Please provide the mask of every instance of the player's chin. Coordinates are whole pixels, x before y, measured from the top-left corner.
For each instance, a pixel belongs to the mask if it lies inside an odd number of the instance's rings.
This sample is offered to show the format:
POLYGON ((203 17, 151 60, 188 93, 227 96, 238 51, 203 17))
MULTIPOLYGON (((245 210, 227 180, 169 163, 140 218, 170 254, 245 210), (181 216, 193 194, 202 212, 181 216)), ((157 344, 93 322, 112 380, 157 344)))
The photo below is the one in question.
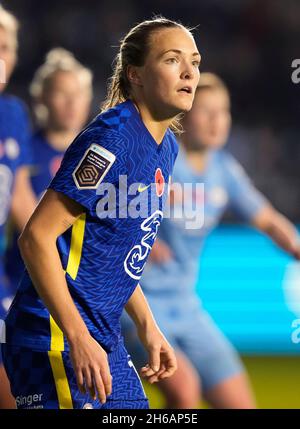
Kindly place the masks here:
POLYGON ((224 139, 216 138, 209 138, 211 139, 207 139, 207 144, 205 145, 212 149, 216 149, 214 150, 220 149, 225 145, 226 141, 222 140, 224 139))
POLYGON ((164 101, 165 109, 169 117, 174 117, 179 114, 184 112, 188 112, 192 108, 193 98, 192 96, 188 97, 177 96, 170 98, 169 97, 168 101, 164 101))
POLYGON ((176 106, 180 112, 187 112, 191 110, 193 104, 193 100, 194 98, 192 94, 182 93, 180 93, 178 97, 176 99, 176 106))

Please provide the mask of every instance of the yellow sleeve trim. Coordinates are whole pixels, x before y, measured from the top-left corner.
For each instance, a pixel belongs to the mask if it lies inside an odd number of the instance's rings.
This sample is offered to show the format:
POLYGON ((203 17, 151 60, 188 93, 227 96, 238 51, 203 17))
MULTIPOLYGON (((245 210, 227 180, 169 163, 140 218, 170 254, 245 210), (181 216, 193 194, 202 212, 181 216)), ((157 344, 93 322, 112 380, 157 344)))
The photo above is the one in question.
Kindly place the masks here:
POLYGON ((84 236, 85 227, 86 219, 86 215, 84 212, 77 220, 73 225, 72 230, 71 243, 70 250, 67 267, 66 271, 71 277, 74 281, 76 279, 80 263, 82 252, 84 236))
MULTIPOLYGON (((74 281, 76 279, 81 259, 84 236, 86 218, 86 214, 84 212, 74 223, 72 227, 71 243, 67 267, 66 271, 74 281)), ((50 350, 55 351, 64 351, 64 336, 62 330, 58 326, 50 314, 50 333, 51 337, 50 344, 50 350)))

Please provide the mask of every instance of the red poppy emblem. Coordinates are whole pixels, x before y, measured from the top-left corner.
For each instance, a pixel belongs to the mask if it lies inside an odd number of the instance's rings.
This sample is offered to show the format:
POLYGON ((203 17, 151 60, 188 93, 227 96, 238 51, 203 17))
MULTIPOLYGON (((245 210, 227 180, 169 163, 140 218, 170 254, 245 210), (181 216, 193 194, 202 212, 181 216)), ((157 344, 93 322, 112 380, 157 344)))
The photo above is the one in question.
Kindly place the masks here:
POLYGON ((165 181, 162 172, 160 168, 157 168, 155 175, 156 191, 158 197, 161 197, 164 191, 165 181))

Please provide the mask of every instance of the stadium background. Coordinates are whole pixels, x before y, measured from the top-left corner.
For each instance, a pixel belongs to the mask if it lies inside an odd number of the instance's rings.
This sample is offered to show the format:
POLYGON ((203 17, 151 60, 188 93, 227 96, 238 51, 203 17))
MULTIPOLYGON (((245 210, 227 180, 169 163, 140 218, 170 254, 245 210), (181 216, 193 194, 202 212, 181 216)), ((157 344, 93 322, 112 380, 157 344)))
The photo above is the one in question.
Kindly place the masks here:
MULTIPOLYGON (((220 75, 228 85, 232 95, 233 127, 228 147, 246 169, 256 185, 273 203, 279 210, 295 222, 300 224, 300 155, 299 144, 300 84, 296 85, 291 80, 293 59, 300 58, 300 2, 296 0, 214 0, 199 2, 192 0, 170 0, 114 1, 38 0, 11 0, 1 2, 21 20, 19 63, 8 89, 29 102, 28 87, 34 71, 41 63, 47 51, 53 47, 62 46, 70 50, 94 72, 94 97, 92 114, 96 113, 104 96, 113 58, 120 38, 132 24, 156 14, 162 14, 191 26, 198 26, 194 36, 203 58, 202 71, 213 71, 220 75)), ((242 354, 250 375, 260 407, 300 407, 300 332, 297 336, 297 321, 300 317, 300 271, 298 265, 260 234, 250 228, 237 224, 235 219, 229 212, 223 223, 207 241, 197 287, 205 306, 242 354)), ((155 388, 147 386, 152 407, 163 407, 163 398, 155 388)))

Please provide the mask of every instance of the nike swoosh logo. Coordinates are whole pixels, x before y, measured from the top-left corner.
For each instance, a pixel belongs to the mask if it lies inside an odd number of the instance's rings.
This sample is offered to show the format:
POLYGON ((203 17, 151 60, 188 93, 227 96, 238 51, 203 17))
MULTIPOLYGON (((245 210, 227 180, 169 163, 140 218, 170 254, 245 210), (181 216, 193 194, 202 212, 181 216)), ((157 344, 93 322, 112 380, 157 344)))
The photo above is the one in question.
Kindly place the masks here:
POLYGON ((146 186, 143 186, 139 185, 138 190, 138 192, 142 192, 146 190, 150 185, 146 186))

